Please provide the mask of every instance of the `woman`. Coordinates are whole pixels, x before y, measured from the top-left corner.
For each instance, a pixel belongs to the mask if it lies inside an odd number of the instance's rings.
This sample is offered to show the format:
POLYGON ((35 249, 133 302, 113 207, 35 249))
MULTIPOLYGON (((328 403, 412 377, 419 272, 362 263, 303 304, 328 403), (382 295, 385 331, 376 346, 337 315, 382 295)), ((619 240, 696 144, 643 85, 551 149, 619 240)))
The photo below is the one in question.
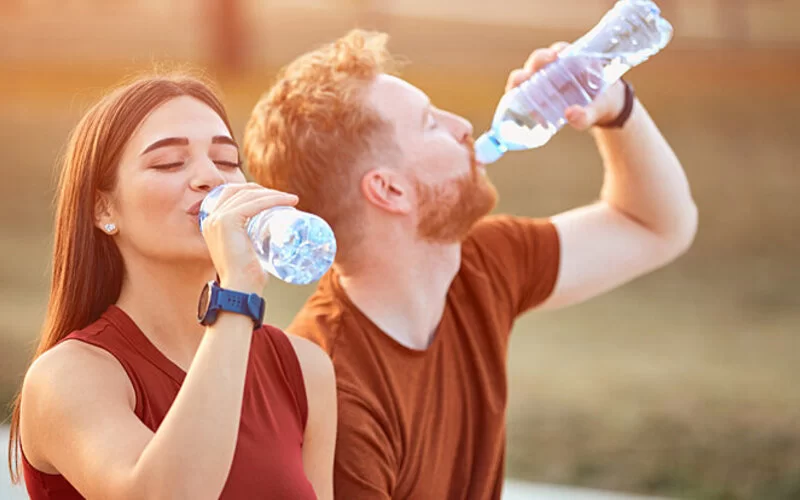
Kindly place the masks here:
POLYGON ((186 76, 144 78, 108 94, 83 117, 71 138, 59 184, 52 281, 48 311, 36 357, 28 371, 14 411, 9 448, 13 476, 18 478, 16 463, 20 460, 31 499, 49 498, 281 498, 331 498, 333 452, 335 437, 335 388, 331 362, 317 346, 260 323, 266 279, 244 230, 248 218, 269 207, 295 204, 297 197, 245 183, 237 147, 223 105, 205 84, 186 76), (208 191, 229 182, 214 213, 203 221, 203 233, 198 230, 197 207, 208 191), (205 298, 197 308, 202 289, 218 276, 214 288, 243 299, 238 308, 205 298))

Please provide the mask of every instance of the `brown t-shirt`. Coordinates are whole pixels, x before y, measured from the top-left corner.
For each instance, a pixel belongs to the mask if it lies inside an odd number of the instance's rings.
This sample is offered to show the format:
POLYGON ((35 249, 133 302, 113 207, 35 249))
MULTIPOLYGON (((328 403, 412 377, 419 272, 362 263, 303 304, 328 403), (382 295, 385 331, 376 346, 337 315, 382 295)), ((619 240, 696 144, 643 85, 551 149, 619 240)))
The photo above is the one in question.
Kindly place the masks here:
POLYGON ((347 297, 334 271, 323 277, 318 288, 294 320, 288 330, 318 343, 331 355, 337 376, 339 420, 335 466, 335 496, 342 499, 500 499, 504 475, 505 417, 507 398, 506 364, 509 335, 516 316, 548 298, 558 275, 559 243, 556 230, 550 221, 500 216, 480 220, 463 244, 461 267, 448 292, 443 316, 428 350, 418 351, 403 346, 377 328, 347 297))

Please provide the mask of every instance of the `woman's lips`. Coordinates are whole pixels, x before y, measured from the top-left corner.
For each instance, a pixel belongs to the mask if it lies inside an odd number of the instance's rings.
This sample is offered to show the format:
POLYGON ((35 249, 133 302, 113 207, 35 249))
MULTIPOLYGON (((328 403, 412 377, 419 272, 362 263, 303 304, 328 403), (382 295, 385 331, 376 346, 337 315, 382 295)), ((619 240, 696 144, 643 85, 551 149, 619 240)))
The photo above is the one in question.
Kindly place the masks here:
POLYGON ((189 207, 186 211, 189 215, 196 216, 199 214, 200 208, 201 205, 203 200, 199 200, 199 201, 189 207))

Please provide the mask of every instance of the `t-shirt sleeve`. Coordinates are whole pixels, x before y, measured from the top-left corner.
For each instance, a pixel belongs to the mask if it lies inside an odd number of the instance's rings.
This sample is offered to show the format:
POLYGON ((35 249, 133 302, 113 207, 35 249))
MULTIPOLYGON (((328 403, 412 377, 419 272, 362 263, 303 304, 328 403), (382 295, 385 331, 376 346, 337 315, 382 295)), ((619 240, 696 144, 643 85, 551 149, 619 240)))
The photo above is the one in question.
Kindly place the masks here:
POLYGON ((374 500, 388 500, 392 498, 396 483, 396 462, 389 438, 383 430, 374 413, 360 398, 340 388, 338 392, 338 428, 334 472, 334 498, 374 500))
POLYGON ((328 334, 328 329, 324 321, 324 316, 320 315, 312 315, 302 310, 293 320, 286 330, 287 332, 297 336, 302 337, 315 343, 319 346, 331 357, 332 352, 332 342, 328 334))
POLYGON ((503 215, 486 217, 473 228, 465 245, 471 245, 475 252, 479 264, 488 275, 500 297, 507 301, 510 305, 515 316, 540 304, 549 297, 555 286, 559 269, 559 238, 556 228, 549 219, 536 219, 503 215))

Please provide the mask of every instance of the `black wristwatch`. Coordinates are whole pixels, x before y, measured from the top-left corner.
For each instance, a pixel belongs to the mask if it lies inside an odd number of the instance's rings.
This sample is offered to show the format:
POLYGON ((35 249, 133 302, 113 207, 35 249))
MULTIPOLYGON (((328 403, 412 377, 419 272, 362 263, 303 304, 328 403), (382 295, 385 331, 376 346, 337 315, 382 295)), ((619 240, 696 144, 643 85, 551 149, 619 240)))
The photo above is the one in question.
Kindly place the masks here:
POLYGON ((245 315, 252 318, 255 330, 262 325, 265 309, 265 300, 255 292, 250 294, 221 288, 216 281, 210 281, 204 287, 199 298, 197 320, 203 325, 208 326, 215 323, 220 311, 227 311, 245 315))

